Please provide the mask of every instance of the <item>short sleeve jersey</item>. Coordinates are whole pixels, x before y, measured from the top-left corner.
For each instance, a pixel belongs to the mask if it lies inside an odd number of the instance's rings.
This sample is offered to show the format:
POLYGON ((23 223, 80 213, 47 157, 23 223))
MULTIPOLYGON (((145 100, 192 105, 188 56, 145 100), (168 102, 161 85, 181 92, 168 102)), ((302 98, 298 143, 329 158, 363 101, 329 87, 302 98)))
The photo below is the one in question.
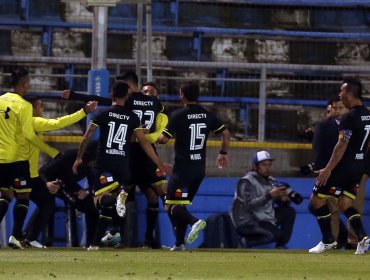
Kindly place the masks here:
POLYGON ((346 150, 341 160, 338 165, 344 168, 346 166, 355 164, 360 163, 362 164, 367 150, 370 134, 370 112, 366 107, 361 105, 362 106, 356 106, 352 108, 342 117, 339 128, 339 138, 342 138, 349 142, 346 150))
POLYGON ((163 106, 156 96, 148 96, 140 92, 133 92, 129 97, 126 103, 126 107, 136 114, 139 118, 143 128, 147 128, 152 134, 155 130, 155 121, 158 114, 164 110, 163 106))
POLYGON ((12 93, 8 92, 0 96, 0 163, 9 163, 19 161, 25 161, 29 159, 29 141, 43 151, 54 157, 59 152, 41 141, 35 134, 32 123, 33 120, 32 115, 32 105, 16 93, 12 93))
POLYGON ((209 133, 212 132, 216 134, 221 133, 226 127, 210 112, 197 104, 190 104, 185 107, 175 111, 171 116, 168 124, 162 134, 169 138, 175 137, 175 162, 181 162, 205 165, 206 157, 206 144, 209 133))
POLYGON ((115 164, 119 165, 121 163, 126 162, 129 156, 129 148, 131 136, 136 129, 141 129, 139 118, 132 112, 125 107, 114 105, 102 111, 91 120, 91 124, 98 126, 100 128, 99 145, 98 163, 102 166, 115 164))

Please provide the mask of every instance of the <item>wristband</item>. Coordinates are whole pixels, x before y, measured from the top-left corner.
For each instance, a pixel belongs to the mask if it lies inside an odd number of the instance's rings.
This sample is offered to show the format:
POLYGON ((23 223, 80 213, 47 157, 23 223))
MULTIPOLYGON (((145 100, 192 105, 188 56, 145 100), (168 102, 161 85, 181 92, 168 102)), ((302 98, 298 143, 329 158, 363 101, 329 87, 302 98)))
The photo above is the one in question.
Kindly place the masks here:
POLYGON ((220 150, 219 153, 221 155, 227 155, 227 152, 222 150, 220 150))

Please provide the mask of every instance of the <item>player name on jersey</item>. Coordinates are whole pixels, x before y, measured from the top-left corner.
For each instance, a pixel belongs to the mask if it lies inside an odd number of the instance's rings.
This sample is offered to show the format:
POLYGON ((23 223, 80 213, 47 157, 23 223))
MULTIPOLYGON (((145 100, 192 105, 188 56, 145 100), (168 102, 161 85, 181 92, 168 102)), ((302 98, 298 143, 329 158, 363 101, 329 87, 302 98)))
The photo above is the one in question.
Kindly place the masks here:
POLYGON ((133 103, 133 105, 144 106, 152 106, 154 105, 153 101, 146 101, 134 100, 133 103))
POLYGON ((365 115, 367 116, 361 116, 361 120, 364 121, 369 121, 370 119, 370 115, 365 115))
POLYGON ((187 117, 189 119, 203 119, 207 117, 208 116, 204 113, 201 113, 197 114, 188 114, 187 117))
POLYGON ((190 159, 193 160, 201 160, 202 158, 201 159, 201 154, 197 153, 199 154, 190 154, 190 159))
POLYGON ((361 154, 356 154, 355 157, 356 160, 363 160, 364 158, 364 153, 359 153, 361 154))
POLYGON ((125 154, 126 156, 125 151, 121 151, 116 149, 107 149, 105 150, 106 154, 115 155, 125 156, 125 154))
POLYGON ((114 118, 126 120, 129 120, 130 117, 126 115, 122 115, 117 113, 111 112, 109 112, 109 116, 114 118))

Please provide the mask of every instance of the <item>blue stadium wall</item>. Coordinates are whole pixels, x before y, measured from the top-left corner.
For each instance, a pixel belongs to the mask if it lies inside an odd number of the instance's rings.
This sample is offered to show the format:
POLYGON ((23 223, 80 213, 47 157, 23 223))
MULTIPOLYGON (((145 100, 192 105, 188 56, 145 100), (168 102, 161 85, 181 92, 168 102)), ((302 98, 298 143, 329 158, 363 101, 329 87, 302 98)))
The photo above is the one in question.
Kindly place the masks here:
MULTIPOLYGON (((307 249, 317 244, 321 239, 321 235, 316 220, 308 211, 308 203, 314 179, 312 178, 277 178, 281 181, 289 183, 295 191, 300 193, 305 198, 301 205, 293 205, 297 211, 297 215, 291 240, 286 246, 291 249, 307 249)), ((197 196, 194 200, 193 205, 188 208, 195 216, 205 219, 212 214, 217 213, 228 212, 234 193, 235 186, 239 178, 233 177, 228 178, 206 178, 203 182, 197 196)), ((137 216, 137 242, 143 242, 145 229, 145 221, 146 199, 141 193, 137 193, 136 198, 137 203, 135 212, 137 216)), ((175 243, 169 220, 161 205, 160 207, 159 222, 159 228, 160 238, 162 245, 171 246, 175 243)), ((55 236, 60 241, 54 243, 54 246, 66 246, 66 242, 62 241, 66 236, 66 216, 64 212, 56 212, 55 219, 55 236)), ((368 181, 365 202, 365 207, 363 215, 363 220, 366 231, 370 233, 370 208, 368 204, 370 197, 369 183, 368 181)), ((7 214, 7 238, 10 234, 12 225, 12 212, 13 202, 7 214)), ((83 221, 81 215, 77 219, 77 225, 79 236, 81 239, 83 221)), ((196 248, 203 242, 203 234, 194 244, 187 247, 196 248)), ((34 209, 34 205, 31 203, 30 212, 34 209)), ((341 216, 342 220, 346 222, 345 216, 341 216)), ((57 204, 61 205, 61 200, 57 204)), ((268 248, 273 246, 265 246, 268 248)))

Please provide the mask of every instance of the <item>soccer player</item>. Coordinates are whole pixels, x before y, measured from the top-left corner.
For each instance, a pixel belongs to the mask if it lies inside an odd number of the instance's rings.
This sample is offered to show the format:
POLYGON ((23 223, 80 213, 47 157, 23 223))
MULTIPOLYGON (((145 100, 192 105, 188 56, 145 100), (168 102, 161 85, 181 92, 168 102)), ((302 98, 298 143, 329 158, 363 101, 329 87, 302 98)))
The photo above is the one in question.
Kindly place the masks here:
POLYGON ((323 237, 319 244, 308 251, 311 253, 321 253, 336 246, 331 229, 331 213, 327 203, 327 197, 332 196, 339 197, 339 208, 344 213, 355 232, 359 240, 355 254, 364 254, 368 248, 370 240, 367 235, 363 227, 360 214, 352 205, 358 191, 358 184, 364 171, 364 162, 365 154, 368 148, 370 127, 370 112, 362 103, 361 99, 362 95, 362 89, 361 82, 357 79, 349 78, 344 80, 339 95, 344 104, 350 111, 342 116, 339 128, 339 138, 329 161, 324 168, 318 170, 318 176, 316 180, 310 200, 310 210, 317 218, 323 237))
MULTIPOLYGON (((129 86, 129 96, 125 106, 137 114, 144 129, 145 137, 152 145, 153 149, 155 149, 154 143, 158 136, 159 129, 163 129, 168 121, 167 116, 163 113, 164 109, 156 96, 159 92, 154 83, 149 83, 143 86, 146 93, 141 92, 138 87, 138 76, 132 71, 128 71, 116 77, 116 81, 125 81, 129 86)), ((143 189, 145 185, 154 189, 164 202, 167 181, 165 176, 158 176, 156 172, 157 168, 144 152, 138 143, 134 141, 130 152, 136 156, 131 158, 131 163, 132 179, 131 183, 126 185, 118 198, 120 201, 119 205, 122 205, 121 214, 125 215, 125 206, 126 200, 129 195, 133 191, 133 187, 137 185, 143 189)), ((152 237, 155 224, 155 216, 158 216, 158 203, 154 193, 146 187, 145 190, 148 195, 151 194, 151 199, 149 203, 147 212, 149 222, 145 242, 152 247, 157 247, 152 237)), ((111 99, 95 96, 90 96, 73 92, 63 94, 63 98, 70 99, 68 98, 86 101, 90 98, 98 101, 100 105, 111 105, 111 99)), ((120 248, 119 244, 115 247, 120 248)))
POLYGON ((161 162, 150 144, 145 139, 144 133, 139 118, 132 111, 125 106, 128 96, 128 91, 129 87, 126 82, 118 81, 113 85, 112 94, 112 106, 101 112, 92 120, 81 142, 76 160, 73 166, 73 171, 77 174, 77 169, 81 162, 90 138, 98 127, 100 128, 99 139, 98 169, 99 181, 95 187, 95 194, 94 201, 97 208, 101 210, 98 223, 98 227, 93 244, 87 250, 95 250, 99 249, 101 239, 107 227, 111 222, 113 218, 122 226, 124 222, 118 217, 123 217, 125 210, 121 200, 117 198, 117 193, 131 182, 130 157, 130 142, 131 136, 136 137, 143 149, 153 161, 160 170, 166 174, 171 174, 171 167, 161 162), (113 208, 116 203, 116 212, 113 208))
MULTIPOLYGON (((329 161, 334 148, 338 141, 339 127, 341 116, 348 112, 348 109, 345 107, 338 94, 330 98, 329 105, 331 109, 326 111, 332 112, 326 119, 318 123, 315 128, 315 132, 313 140, 313 148, 315 159, 313 166, 315 170, 319 170, 325 167, 329 161)), ((345 225, 340 218, 340 213, 337 198, 331 197, 326 200, 332 214, 331 219, 331 223, 333 234, 337 243, 337 247, 338 249, 346 245, 348 232, 345 225)))
MULTIPOLYGON (((167 188, 167 181, 166 177, 162 176, 153 175, 148 178, 142 178, 142 179, 138 186, 141 191, 145 195, 147 199, 146 218, 146 229, 145 234, 144 247, 155 249, 161 248, 160 243, 156 239, 154 235, 155 230, 155 226, 157 222, 158 218, 159 208, 158 197, 162 198, 164 204, 164 200, 167 188)), ((151 143, 155 150, 155 143, 160 134, 161 134, 168 123, 168 118, 166 114, 162 113, 158 113, 155 124, 155 131, 151 133, 145 135, 146 139, 151 143)), ((147 82, 142 86, 141 91, 146 95, 150 95, 159 98, 159 90, 156 84, 152 82, 147 82)), ((155 174, 156 169, 152 168, 152 174, 155 174)))
MULTIPOLYGON (((54 202, 54 195, 64 200, 65 204, 71 206, 72 210, 76 209, 85 214, 86 237, 86 241, 85 245, 87 249, 93 241, 94 236, 99 214, 94 204, 93 186, 95 185, 96 179, 96 170, 95 166, 99 142, 96 140, 90 142, 85 153, 84 154, 82 164, 79 166, 77 175, 71 171, 79 149, 74 149, 64 150, 63 157, 48 162, 40 168, 40 175, 47 183, 47 189, 43 188, 42 189, 44 195, 51 196, 54 202), (79 182, 86 177, 89 188, 88 189, 82 188, 79 182)), ((38 226, 39 221, 37 221, 33 227, 38 226)), ((49 211, 45 208, 40 211, 49 211)), ((29 235, 34 234, 32 229, 29 235)))
POLYGON ((1 193, 0 202, 0 222, 6 214, 10 202, 15 192, 16 201, 13 212, 14 221, 12 233, 9 239, 9 246, 16 248, 23 248, 20 242, 22 235, 22 229, 29 205, 30 190, 29 151, 30 143, 54 158, 59 154, 59 151, 45 144, 35 133, 33 126, 32 105, 23 98, 27 93, 30 87, 30 78, 26 69, 22 68, 17 68, 11 75, 11 80, 12 92, 8 92, 0 96, 0 189, 1 193))
MULTIPOLYGON (((167 178, 161 174, 157 175, 157 168, 137 144, 134 145, 133 149, 135 156, 132 161, 133 185, 136 184, 146 197, 148 202, 146 212, 146 224, 147 226, 145 234, 144 247, 149 247, 155 249, 160 248, 160 245, 154 236, 154 231, 158 216, 159 207, 158 196, 164 201, 164 199, 167 187, 167 178)), ((150 129, 146 129, 145 137, 152 146, 156 152, 155 142, 166 126, 168 122, 168 116, 162 112, 159 112, 156 117, 155 122, 150 129)), ((137 89, 137 78, 135 73, 129 72, 117 78, 124 79, 131 84, 130 88, 131 88, 130 92, 133 93, 129 98, 137 99, 142 102, 154 100, 152 98, 148 98, 136 93, 137 89)), ((142 86, 141 91, 143 94, 158 98, 159 92, 157 85, 151 81, 142 86)), ((146 107, 144 113, 142 112, 142 108, 135 108, 135 105, 133 112, 137 113, 140 116, 148 115, 148 111, 151 107, 146 107)), ((117 236, 116 229, 112 229, 103 239, 108 240, 116 236, 117 236)), ((152 106, 157 109, 157 101, 155 101, 152 106)), ((116 246, 117 248, 123 246, 122 242, 116 246)), ((157 110, 152 110, 153 112, 157 112, 157 110)))
MULTIPOLYGON (((34 211, 38 211, 35 220, 36 221, 26 235, 26 240, 21 244, 25 246, 31 246, 37 248, 46 248, 45 246, 39 243, 36 239, 40 232, 47 224, 53 212, 54 207, 54 199, 47 190, 46 182, 39 176, 39 149, 32 145, 29 145, 30 183, 30 198, 39 207, 34 211)), ((57 130, 73 124, 84 118, 89 113, 93 112, 97 106, 97 102, 88 102, 84 107, 75 113, 54 119, 46 119, 42 117, 43 113, 43 103, 41 97, 37 96, 26 96, 26 100, 32 104, 33 110, 33 127, 38 137, 41 137, 44 132, 57 130)))
MULTIPOLYGON (((147 134, 155 133, 156 129, 155 121, 159 113, 163 112, 164 109, 157 97, 145 94, 138 89, 138 76, 132 71, 128 71, 116 78, 117 81, 123 81, 127 83, 129 87, 129 96, 126 105, 126 107, 138 116, 141 124, 144 129, 144 133, 147 134)), ((132 183, 124 189, 124 190, 120 195, 121 202, 124 206, 128 193, 133 186, 145 184, 149 182, 152 186, 156 188, 160 195, 164 195, 165 191, 164 189, 159 187, 162 181, 167 179, 161 175, 160 179, 156 174, 157 167, 144 151, 139 143, 135 141, 133 141, 130 152, 133 156, 131 160, 132 183)), ((155 150, 154 141, 154 137, 151 137, 152 148, 155 150)))
POLYGON ((173 169, 173 174, 168 183, 166 199, 166 209, 174 229, 176 240, 176 244, 170 249, 173 251, 180 251, 185 250, 185 237, 187 226, 191 224, 191 230, 186 239, 188 245, 197 239, 199 232, 205 228, 206 224, 204 220, 195 218, 187 209, 185 206, 191 204, 205 175, 206 151, 206 145, 208 136, 211 131, 216 134, 221 134, 222 146, 217 159, 217 165, 220 169, 226 167, 228 162, 227 153, 229 146, 230 133, 225 127, 214 115, 204 108, 197 104, 199 93, 199 86, 193 82, 184 83, 180 88, 180 99, 184 107, 175 111, 170 118, 169 123, 162 134, 156 142, 164 144, 168 142, 171 138, 175 137, 175 163, 173 169))

